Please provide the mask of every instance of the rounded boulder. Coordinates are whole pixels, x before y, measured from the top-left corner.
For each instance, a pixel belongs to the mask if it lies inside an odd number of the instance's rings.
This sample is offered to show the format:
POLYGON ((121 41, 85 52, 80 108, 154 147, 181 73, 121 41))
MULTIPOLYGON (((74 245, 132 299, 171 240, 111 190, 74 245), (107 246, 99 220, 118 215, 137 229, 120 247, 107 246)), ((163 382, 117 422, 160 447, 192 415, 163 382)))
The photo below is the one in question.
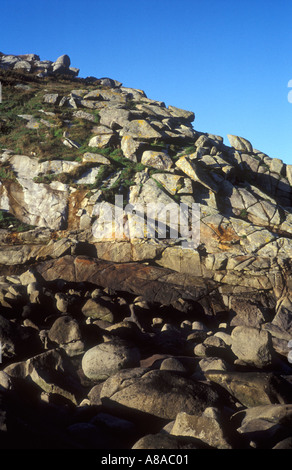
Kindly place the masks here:
POLYGON ((125 341, 110 341, 108 342, 102 343, 88 350, 84 355, 82 361, 82 368, 86 377, 92 380, 105 380, 120 370, 139 366, 140 360, 140 353, 138 349, 125 341))

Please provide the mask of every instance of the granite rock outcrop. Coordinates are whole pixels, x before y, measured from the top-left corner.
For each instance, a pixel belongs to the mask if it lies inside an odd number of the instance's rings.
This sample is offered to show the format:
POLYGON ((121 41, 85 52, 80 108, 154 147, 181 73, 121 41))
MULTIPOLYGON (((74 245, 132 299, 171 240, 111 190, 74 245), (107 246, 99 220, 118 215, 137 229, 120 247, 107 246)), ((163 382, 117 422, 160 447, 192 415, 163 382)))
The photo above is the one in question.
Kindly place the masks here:
POLYGON ((2 86, 0 129, 0 335, 2 366, 0 372, 1 416, 0 423, 1 439, 8 447, 27 446, 37 436, 35 447, 94 448, 190 448, 281 448, 289 445, 291 434, 291 362, 289 354, 292 335, 292 166, 255 149, 245 137, 228 135, 228 145, 221 136, 195 131, 195 113, 148 98, 144 91, 127 87, 116 79, 91 77, 81 78, 66 54, 54 61, 43 61, 35 54, 16 56, 0 53, 0 79, 2 86), (40 424, 51 412, 47 430, 40 424), (32 418, 23 411, 28 401, 32 418))

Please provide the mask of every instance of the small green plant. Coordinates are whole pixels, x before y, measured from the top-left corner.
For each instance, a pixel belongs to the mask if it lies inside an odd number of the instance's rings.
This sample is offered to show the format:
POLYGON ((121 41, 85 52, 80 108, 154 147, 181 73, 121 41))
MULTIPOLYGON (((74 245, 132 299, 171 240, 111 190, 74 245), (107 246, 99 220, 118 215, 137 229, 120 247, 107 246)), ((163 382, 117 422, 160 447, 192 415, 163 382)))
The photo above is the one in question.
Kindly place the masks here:
POLYGON ((194 146, 188 146, 190 147, 185 147, 182 152, 183 155, 189 155, 195 152, 196 151, 196 147, 194 146))
POLYGON ((155 174, 160 174, 162 171, 163 170, 151 168, 149 171, 149 176, 151 177, 155 174))
POLYGON ((155 179, 154 178, 155 184, 156 182, 157 187, 163 191, 165 191, 165 189, 163 185, 158 181, 155 179))
POLYGON ((1 162, 0 165, 0 181, 17 181, 16 177, 9 164, 10 163, 5 162, 1 162))
POLYGON ((256 160, 261 162, 261 158, 257 155, 255 154, 250 155, 256 160))
POLYGON ((99 171, 96 177, 95 181, 90 187, 91 190, 96 189, 100 189, 98 188, 102 187, 102 183, 113 174, 114 170, 115 171, 113 166, 111 165, 101 165, 99 169, 99 171))
POLYGON ((248 214, 247 210, 243 209, 243 211, 242 209, 239 215, 241 218, 246 219, 248 216, 248 214))
POLYGON ((95 153, 95 152, 106 157, 108 157, 114 150, 115 149, 111 147, 101 148, 100 149, 88 147, 87 150, 88 151, 95 153))
POLYGON ((265 162, 261 161, 260 163, 260 167, 261 166, 266 169, 269 170, 271 169, 269 167, 265 162))
POLYGON ((63 134, 63 130, 59 128, 57 129, 56 129, 53 131, 54 137, 59 138, 61 138, 63 134))
POLYGON ((110 152, 109 156, 119 162, 119 161, 122 162, 125 160, 121 148, 117 148, 110 152))
POLYGON ((6 211, 2 210, 0 210, 0 229, 10 229, 8 230, 19 232, 23 232, 34 229, 35 227, 26 223, 22 222, 18 219, 12 214, 6 211))
POLYGON ((33 181, 37 183, 48 184, 49 184, 53 181, 56 180, 56 175, 52 174, 47 174, 45 175, 40 175, 34 178, 33 181))
POLYGON ((132 100, 128 100, 127 102, 127 106, 126 104, 128 110, 137 110, 137 105, 136 101, 131 99, 132 100))
POLYGON ((165 142, 163 141, 161 141, 157 139, 153 140, 155 141, 149 143, 150 146, 155 148, 156 147, 161 148, 165 148, 165 150, 167 146, 165 142))
POLYGON ((141 163, 136 163, 135 166, 135 170, 138 172, 144 171, 146 167, 141 163))

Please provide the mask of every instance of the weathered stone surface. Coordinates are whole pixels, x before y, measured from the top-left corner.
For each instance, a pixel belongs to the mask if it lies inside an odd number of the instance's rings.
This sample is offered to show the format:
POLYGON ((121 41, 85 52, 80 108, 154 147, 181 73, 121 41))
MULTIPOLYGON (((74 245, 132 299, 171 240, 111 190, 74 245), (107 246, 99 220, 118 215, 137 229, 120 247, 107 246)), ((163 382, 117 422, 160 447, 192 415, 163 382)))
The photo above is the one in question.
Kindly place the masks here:
POLYGON ((216 357, 220 358, 225 359, 232 364, 233 358, 229 347, 221 338, 214 335, 215 336, 209 336, 201 343, 194 347, 194 355, 201 357, 216 357))
POLYGON ((171 371, 185 374, 187 373, 187 369, 186 368, 180 360, 175 358, 167 358, 163 360, 160 366, 160 370, 167 370, 171 371))
POLYGON ((222 417, 221 417, 218 409, 214 408, 206 408, 204 412, 200 415, 192 415, 182 412, 177 414, 171 433, 172 435, 194 437, 217 449, 231 449, 232 447, 230 443, 231 429, 229 429, 229 440, 226 436, 226 429, 224 433, 222 426, 222 417))
POLYGON ((123 153, 125 157, 135 162, 137 162, 137 158, 136 153, 143 144, 134 140, 131 136, 124 135, 121 140, 121 148, 123 153))
POLYGON ((83 305, 82 310, 83 315, 84 315, 93 319, 99 319, 107 321, 112 323, 114 319, 113 313, 112 313, 111 309, 96 300, 92 299, 88 299, 86 303, 83 305))
POLYGON ((139 140, 153 140, 162 138, 162 134, 155 129, 152 125, 145 120, 134 120, 127 124, 120 133, 122 137, 127 135, 139 140))
POLYGON ((78 322, 71 317, 67 315, 62 316, 56 320, 48 332, 48 336, 50 340, 59 344, 62 344, 78 340, 81 338, 81 334, 78 322))
POLYGON ((102 128, 98 129, 99 134, 91 138, 88 144, 89 147, 92 147, 103 148, 109 145, 110 145, 113 140, 114 136, 113 131, 112 133, 110 129, 103 127, 105 128, 102 128))
POLYGON ((160 212, 166 209, 161 205, 166 205, 174 203, 173 199, 169 196, 157 186, 156 182, 152 179, 147 177, 148 176, 142 173, 136 176, 136 186, 132 186, 130 189, 129 200, 130 204, 140 204, 144 205, 153 203, 154 200, 157 204, 153 209, 157 210, 158 214, 154 214, 155 217, 159 217, 160 212))
POLYGON ((31 371, 30 376, 33 382, 41 389, 45 392, 59 395, 74 404, 77 404, 77 400, 75 394, 70 390, 66 386, 64 379, 63 384, 59 384, 54 374, 53 378, 48 377, 47 371, 41 370, 35 368, 31 371))
POLYGON ((219 189, 217 178, 214 178, 215 174, 210 174, 189 156, 182 156, 176 162, 176 166, 194 181, 200 183, 204 186, 209 189, 215 193, 217 193, 219 189))
POLYGON ((122 341, 117 341, 113 342, 108 342, 100 344, 88 350, 84 355, 82 361, 82 368, 85 375, 92 380, 100 381, 105 380, 116 373, 121 369, 135 367, 139 364, 140 358, 140 354, 138 349, 133 347, 122 341))
POLYGON ((254 149, 246 138, 228 135, 230 146, 224 144, 222 137, 193 130, 194 113, 148 98, 143 91, 124 87, 116 79, 90 77, 76 80, 79 70, 70 66, 70 57, 63 55, 54 62, 29 54, 14 56, 0 53, 1 82, 12 95, 11 106, 2 109, 1 119, 0 186, 0 337, 3 368, 0 372, 0 425, 4 447, 28 446, 78 448, 290 448, 291 392, 292 258, 291 166, 254 149), (25 130, 19 139, 19 125, 25 130), (122 196, 118 210, 117 195, 122 196))
POLYGON ((75 404, 76 404, 81 390, 78 380, 70 363, 61 353, 55 350, 51 350, 33 357, 23 362, 9 365, 5 368, 5 372, 12 377, 26 379, 24 378, 30 377, 31 379, 39 388, 47 393, 52 393, 58 395, 75 404))
POLYGON ((0 264, 5 265, 21 265, 33 260, 44 259, 48 258, 52 259, 61 256, 66 253, 70 252, 70 247, 72 246, 72 242, 63 239, 56 242, 52 240, 46 245, 42 244, 30 244, 18 245, 5 247, 0 247, 0 264))
POLYGON ((227 136, 231 145, 232 146, 237 150, 252 152, 253 148, 251 144, 248 140, 241 137, 236 136, 232 135, 229 135, 227 136))
POLYGON ((11 390, 13 387, 13 385, 10 377, 6 372, 2 371, 0 371, 0 392, 4 390, 11 390))
POLYGON ((170 169, 172 167, 173 163, 169 156, 168 156, 166 152, 146 151, 145 151, 142 156, 141 163, 147 166, 149 166, 153 167, 157 169, 166 170, 170 169))
POLYGON ((70 67, 71 62, 69 56, 65 54, 61 56, 53 63, 52 64, 52 73, 60 74, 69 75, 73 77, 77 76, 80 70, 74 67, 70 67))
POLYGON ((78 184, 84 184, 89 185, 94 184, 97 176, 98 176, 99 172, 99 168, 91 168, 81 175, 82 176, 74 181, 78 184))
POLYGON ((230 324, 232 326, 247 326, 251 327, 258 328, 263 324, 270 318, 272 309, 270 309, 266 306, 262 305, 258 302, 251 300, 246 297, 232 296, 230 300, 230 310, 232 317, 230 324))
POLYGON ((25 73, 29 73, 30 72, 32 67, 30 63, 30 62, 23 60, 19 60, 21 61, 16 62, 13 69, 16 70, 21 70, 27 72, 25 73))
POLYGON ((184 194, 192 194, 192 185, 190 180, 186 178, 182 178, 181 176, 167 173, 157 173, 153 175, 153 179, 157 181, 172 195, 183 193, 184 194))
POLYGON ((38 184, 28 179, 18 178, 19 185, 10 185, 10 211, 16 215, 19 219, 28 224, 46 227, 53 229, 59 229, 63 227, 67 216, 67 192, 52 189, 50 186, 43 184, 38 184))
POLYGON ((232 370, 232 366, 229 365, 224 359, 213 357, 203 357, 205 358, 201 359, 198 365, 198 371, 200 371, 204 372, 209 370, 214 371, 225 371, 232 370))
POLYGON ((167 247, 163 252, 160 260, 156 263, 163 267, 168 268, 181 273, 184 273, 199 277, 201 274, 201 270, 200 257, 198 252, 194 250, 177 247, 167 247))
POLYGON ((38 279, 40 282, 40 279, 36 274, 33 269, 28 269, 28 270, 22 273, 19 277, 20 283, 24 286, 28 286, 29 284, 38 282, 38 279))
POLYGON ((90 91, 89 93, 84 96, 84 99, 87 100, 109 101, 112 105, 116 106, 117 105, 125 105, 126 103, 126 97, 121 91, 119 88, 113 89, 102 89, 98 88, 100 89, 90 91))
POLYGON ((291 421, 292 405, 267 405, 255 407, 237 413, 231 418, 236 422, 240 422, 240 427, 236 430, 251 441, 256 448, 272 448, 279 439, 289 438, 291 434, 291 421))
POLYGON ((108 127, 115 130, 123 128, 129 125, 130 117, 130 112, 124 109, 114 108, 106 108, 101 110, 100 111, 100 124, 108 127))
POLYGON ((239 326, 234 328, 231 335, 232 339, 232 345, 231 347, 233 352, 237 357, 240 363, 253 365, 260 368, 271 364, 272 360, 272 350, 269 332, 255 328, 243 326, 239 326))
POLYGON ((180 273, 174 273, 170 270, 158 267, 141 265, 138 263, 124 264, 122 263, 117 265, 104 261, 86 258, 87 257, 74 257, 69 255, 54 261, 48 261, 37 266, 37 271, 48 281, 62 278, 70 282, 90 282, 97 285, 134 293, 138 295, 142 295, 150 301, 156 301, 167 304, 177 301, 179 298, 184 297, 184 292, 188 292, 187 297, 194 300, 200 297, 210 289, 212 284, 209 286, 199 278, 185 275, 180 273))
POLYGON ((272 322, 272 324, 291 335, 292 329, 292 298, 289 294, 287 295, 284 294, 278 301, 276 307, 276 314, 272 322))
POLYGON ((52 326, 48 332, 48 337, 51 341, 56 343, 66 351, 69 356, 73 356, 81 354, 84 352, 84 344, 82 340, 82 336, 80 328, 78 322, 74 319, 68 315, 64 315, 57 319, 52 326))
POLYGON ((51 350, 32 357, 25 361, 13 363, 9 365, 5 368, 5 372, 11 377, 15 377, 24 378, 29 375, 31 370, 35 367, 45 368, 59 371, 63 369, 65 364, 64 358, 61 353, 56 350, 51 350))
POLYGON ((132 448, 133 450, 150 449, 155 449, 159 450, 164 449, 172 449, 176 450, 185 449, 207 449, 210 447, 198 440, 185 438, 159 433, 160 434, 147 435, 143 437, 136 442, 132 448))
POLYGON ((122 85, 122 83, 117 80, 116 80, 106 77, 99 79, 100 84, 104 86, 109 87, 116 88, 114 87, 120 88, 122 85))
POLYGON ((89 391, 88 396, 91 405, 98 405, 98 406, 102 405, 101 398, 100 400, 100 395, 103 384, 102 382, 98 384, 93 386, 93 388, 89 391))
POLYGON ((289 403, 290 401, 291 385, 279 376, 272 373, 256 372, 240 372, 234 371, 222 372, 206 371, 205 376, 211 381, 217 383, 227 390, 232 395, 243 405, 249 408, 263 405, 282 404, 289 403))
POLYGON ((71 63, 71 61, 68 55, 64 54, 57 58, 57 61, 56 59, 55 64, 58 64, 62 65, 67 68, 70 67, 71 63))
POLYGON ((195 116, 193 112, 184 110, 173 106, 169 106, 168 108, 171 113, 173 116, 185 119, 185 120, 190 122, 194 121, 195 117, 195 116))
POLYGON ((110 164, 110 160, 102 155, 101 155, 94 153, 87 152, 83 154, 83 162, 89 162, 94 163, 103 164, 107 165, 110 164))
POLYGON ((69 297, 64 294, 60 293, 56 293, 55 295, 56 305, 57 310, 62 313, 66 313, 68 312, 69 304, 69 297))
POLYGON ((133 372, 124 371, 115 375, 106 381, 102 389, 101 396, 103 402, 114 407, 121 406, 125 406, 131 410, 143 412, 161 418, 169 420, 174 419, 178 413, 184 411, 191 414, 201 411, 207 407, 215 405, 218 401, 219 397, 212 387, 203 383, 196 383, 181 377, 169 371, 149 371, 141 369, 134 369, 133 372))

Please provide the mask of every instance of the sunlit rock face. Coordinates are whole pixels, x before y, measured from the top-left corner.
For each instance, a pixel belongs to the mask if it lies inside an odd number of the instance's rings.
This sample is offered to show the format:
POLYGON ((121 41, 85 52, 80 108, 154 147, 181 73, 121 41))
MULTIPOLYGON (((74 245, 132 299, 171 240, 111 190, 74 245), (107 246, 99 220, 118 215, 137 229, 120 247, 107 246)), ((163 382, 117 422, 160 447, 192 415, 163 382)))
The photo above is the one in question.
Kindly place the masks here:
MULTIPOLYGON (((131 88, 112 78, 78 78, 79 70, 71 66, 71 59, 65 54, 55 60, 42 60, 35 53, 19 56, 0 54, 0 79, 2 86, 2 102, 0 106, 0 348, 1 354, 0 389, 18 396, 19 384, 33 396, 31 413, 21 414, 22 402, 0 404, 0 412, 10 448, 13 437, 9 433, 15 422, 21 424, 16 436, 20 441, 40 439, 35 445, 54 447, 56 443, 67 448, 167 448, 290 448, 291 423, 292 247, 292 166, 259 151, 244 137, 229 135, 226 143, 221 136, 195 131, 195 114, 147 97, 144 91, 131 88), (42 424, 48 413, 48 405, 53 419, 47 431, 42 424), (88 410, 96 406, 99 412, 93 418, 88 410)), ((23 406, 28 406, 26 393, 23 406)))

